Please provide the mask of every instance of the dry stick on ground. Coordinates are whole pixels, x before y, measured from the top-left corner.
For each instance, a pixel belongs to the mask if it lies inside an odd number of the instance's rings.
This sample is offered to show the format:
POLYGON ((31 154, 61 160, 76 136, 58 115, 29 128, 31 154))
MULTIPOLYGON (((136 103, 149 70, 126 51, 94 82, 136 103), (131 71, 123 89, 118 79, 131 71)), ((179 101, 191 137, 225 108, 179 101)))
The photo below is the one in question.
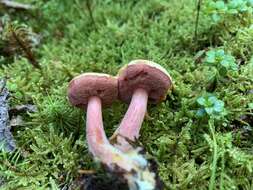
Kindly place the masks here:
POLYGON ((23 51, 26 57, 32 65, 36 68, 41 69, 40 65, 39 64, 35 58, 30 48, 28 47, 27 46, 25 42, 24 43, 23 38, 22 40, 11 26, 10 29, 11 34, 17 43, 18 47, 19 45, 20 47, 23 51))
POLYGON ((29 5, 30 4, 25 4, 21 3, 8 0, 0 0, 0 5, 2 4, 4 6, 8 8, 10 8, 22 10, 28 10, 33 9, 33 6, 29 5))
POLYGON ((203 1, 199 0, 198 0, 197 5, 197 12, 195 24, 195 31, 194 38, 197 42, 198 34, 198 30, 199 18, 201 6, 201 2, 203 1))
POLYGON ((6 87, 6 81, 5 79, 1 79, 0 82, 0 145, 1 145, 0 147, 9 152, 13 151, 15 148, 16 147, 15 144, 13 137, 10 131, 9 124, 9 116, 8 112, 9 110, 8 101, 9 93, 7 88, 6 87))

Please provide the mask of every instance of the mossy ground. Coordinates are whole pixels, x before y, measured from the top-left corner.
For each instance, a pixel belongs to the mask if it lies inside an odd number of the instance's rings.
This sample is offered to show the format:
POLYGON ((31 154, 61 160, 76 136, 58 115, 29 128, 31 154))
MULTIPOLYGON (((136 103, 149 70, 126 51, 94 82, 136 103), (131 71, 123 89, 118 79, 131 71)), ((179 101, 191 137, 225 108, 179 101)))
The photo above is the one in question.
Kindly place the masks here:
MULTIPOLYGON (((138 1, 100 0, 90 1, 94 22, 87 8, 86 1, 76 0, 66 0, 38 1, 27 0, 28 4, 33 2, 37 9, 27 13, 21 12, 9 13, 11 20, 26 24, 42 36, 41 44, 35 51, 37 59, 41 66, 41 70, 34 68, 25 58, 1 59, 0 76, 8 76, 8 87, 12 93, 10 101, 11 105, 32 103, 38 106, 38 112, 24 116, 25 126, 13 127, 13 132, 18 148, 14 154, 0 153, 0 175, 5 182, 1 189, 60 189, 70 184, 80 175, 79 170, 98 169, 88 152, 85 137, 84 115, 83 111, 70 106, 66 97, 67 86, 72 77, 84 72, 102 72, 115 75, 120 67, 134 59, 147 59, 152 60, 160 64, 168 70, 174 80, 174 88, 165 101, 158 105, 149 105, 148 112, 150 117, 145 120, 142 128, 140 140, 152 157, 156 158, 159 166, 159 173, 167 189, 253 189, 253 123, 252 112, 249 108, 249 104, 253 102, 253 61, 249 59, 253 56, 252 46, 253 34, 248 35, 246 40, 221 28, 216 28, 210 25, 210 18, 200 12, 199 32, 198 39, 194 39, 194 33, 196 13, 196 2, 192 0, 142 0, 138 1), (197 118, 195 112, 198 108, 195 99, 209 91, 210 86, 208 77, 212 71, 200 62, 196 61, 196 55, 199 50, 222 46, 227 51, 231 51, 236 58, 239 68, 238 72, 218 83, 212 93, 225 103, 227 114, 223 119, 213 121, 197 118)), ((103 110, 104 124, 108 136, 112 134, 126 111, 128 105, 118 102, 111 107, 103 110)), ((244 30, 243 26, 237 26, 239 30, 244 30)))

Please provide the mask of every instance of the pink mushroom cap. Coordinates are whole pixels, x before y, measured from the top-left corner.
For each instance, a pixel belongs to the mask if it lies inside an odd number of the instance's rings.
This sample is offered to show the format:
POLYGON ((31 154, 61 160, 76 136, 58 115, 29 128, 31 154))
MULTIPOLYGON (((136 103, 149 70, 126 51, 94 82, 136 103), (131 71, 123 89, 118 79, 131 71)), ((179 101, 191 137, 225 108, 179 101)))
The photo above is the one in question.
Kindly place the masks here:
POLYGON ((106 74, 94 73, 85 73, 73 78, 69 84, 68 89, 68 98, 70 103, 75 106, 81 108, 86 108, 86 107, 88 103, 88 99, 93 96, 99 97, 101 99, 103 106, 107 106, 112 104, 112 102, 116 100, 118 96, 118 82, 117 78, 106 74))
POLYGON ((148 94, 148 101, 151 103, 158 103, 165 99, 168 91, 172 86, 172 80, 170 76, 166 70, 162 67, 156 63, 150 61, 144 60, 134 60, 127 65, 121 69, 118 75, 119 87, 119 99, 123 101, 128 103, 131 101, 132 95, 135 90, 139 88, 146 90, 148 94))

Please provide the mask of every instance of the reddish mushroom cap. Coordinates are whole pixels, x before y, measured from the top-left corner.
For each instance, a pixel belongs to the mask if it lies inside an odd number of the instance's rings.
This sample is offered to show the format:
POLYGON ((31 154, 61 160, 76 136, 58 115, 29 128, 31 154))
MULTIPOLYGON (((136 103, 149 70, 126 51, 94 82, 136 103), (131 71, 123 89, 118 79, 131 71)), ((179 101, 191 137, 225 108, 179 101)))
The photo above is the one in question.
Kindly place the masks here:
POLYGON ((127 65, 121 69, 118 75, 119 87, 119 98, 123 101, 130 103, 132 95, 134 91, 139 88, 145 89, 148 93, 150 103, 158 103, 166 98, 167 91, 172 87, 172 81, 170 76, 166 70, 162 67, 156 63, 150 61, 144 60, 134 60, 127 65))
POLYGON ((85 73, 73 78, 69 84, 68 89, 68 98, 71 104, 77 107, 84 108, 87 106, 89 97, 94 96, 98 96, 101 100, 103 105, 108 105, 112 104, 113 101, 117 99, 118 93, 118 83, 117 78, 106 74, 92 73, 85 73))

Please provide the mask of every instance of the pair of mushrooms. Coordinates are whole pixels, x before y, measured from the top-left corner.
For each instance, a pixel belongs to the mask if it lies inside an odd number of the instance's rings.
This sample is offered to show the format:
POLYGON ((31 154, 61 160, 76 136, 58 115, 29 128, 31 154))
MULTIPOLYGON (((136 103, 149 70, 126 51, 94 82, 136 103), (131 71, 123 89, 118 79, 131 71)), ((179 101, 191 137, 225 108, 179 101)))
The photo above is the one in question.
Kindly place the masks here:
POLYGON ((167 91, 172 87, 172 81, 170 76, 164 68, 153 62, 145 60, 134 60, 121 69, 117 77, 114 77, 106 74, 90 73, 86 73, 76 77, 70 82, 68 89, 68 97, 71 104, 83 109, 87 108, 86 129, 86 134, 89 150, 93 156, 108 167, 112 171, 120 171, 128 183, 130 190, 141 189, 149 190, 156 189, 157 183, 155 173, 149 170, 150 166, 146 159, 140 153, 140 148, 135 149, 130 145, 129 141, 135 141, 139 136, 139 132, 146 113, 148 101, 152 103, 158 103, 166 98, 167 91), (113 139, 117 141, 112 145, 107 138, 103 128, 102 111, 102 106, 109 106, 112 102, 118 99, 130 104, 128 109, 118 128, 113 135, 113 139))

